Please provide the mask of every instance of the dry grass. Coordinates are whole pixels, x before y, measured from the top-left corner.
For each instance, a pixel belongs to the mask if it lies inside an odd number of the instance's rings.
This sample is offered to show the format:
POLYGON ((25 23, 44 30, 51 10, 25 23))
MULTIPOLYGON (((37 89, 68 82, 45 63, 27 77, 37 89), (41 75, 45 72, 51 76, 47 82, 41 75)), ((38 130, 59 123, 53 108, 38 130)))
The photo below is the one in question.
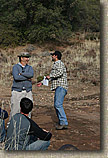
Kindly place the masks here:
POLYGON ((67 48, 64 53, 66 57, 66 59, 64 56, 64 59, 66 63, 68 70, 69 73, 71 73, 71 78, 72 76, 76 77, 77 80, 85 82, 86 80, 87 82, 90 81, 95 80, 99 82, 100 76, 100 44, 99 42, 88 41, 84 41, 86 42, 75 44, 77 45, 72 45, 72 46, 67 48), (69 59, 67 62, 67 58, 69 59))
MULTIPOLYGON (((96 41, 81 41, 74 43, 71 45, 63 47, 63 46, 59 47, 55 46, 56 47, 52 49, 54 50, 57 48, 58 50, 62 50, 63 57, 62 58, 62 59, 65 64, 67 68, 68 74, 68 78, 70 79, 74 77, 76 77, 76 79, 84 81, 88 81, 91 79, 95 80, 94 79, 99 80, 100 73, 99 75, 100 69, 100 43, 96 41)), ((26 50, 28 46, 27 44, 26 46, 22 47, 18 47, 14 49, 1 50, 1 54, 0 61, 1 59, 0 68, 1 71, 0 76, 0 85, 4 85, 10 87, 12 83, 13 78, 12 77, 12 68, 14 64, 18 63, 18 59, 17 55, 22 51, 26 50)), ((52 63, 51 58, 48 54, 47 52, 50 52, 47 47, 47 51, 43 51, 44 49, 42 46, 41 48, 34 45, 34 47, 35 49, 31 52, 32 56, 29 63, 34 69, 35 75, 34 73, 34 78, 33 80, 37 81, 37 77, 40 76, 51 73, 50 72, 52 63)))

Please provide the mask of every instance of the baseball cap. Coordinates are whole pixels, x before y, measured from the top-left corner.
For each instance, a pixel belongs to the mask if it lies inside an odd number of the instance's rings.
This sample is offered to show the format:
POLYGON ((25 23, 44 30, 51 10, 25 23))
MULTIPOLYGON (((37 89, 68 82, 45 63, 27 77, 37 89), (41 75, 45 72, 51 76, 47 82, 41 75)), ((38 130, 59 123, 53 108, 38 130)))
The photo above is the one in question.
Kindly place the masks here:
POLYGON ((53 56, 54 55, 58 57, 58 59, 61 59, 62 55, 60 51, 56 51, 53 53, 49 53, 53 56))
POLYGON ((18 54, 18 57, 30 57, 32 56, 28 53, 30 52, 21 52, 19 56, 18 54))

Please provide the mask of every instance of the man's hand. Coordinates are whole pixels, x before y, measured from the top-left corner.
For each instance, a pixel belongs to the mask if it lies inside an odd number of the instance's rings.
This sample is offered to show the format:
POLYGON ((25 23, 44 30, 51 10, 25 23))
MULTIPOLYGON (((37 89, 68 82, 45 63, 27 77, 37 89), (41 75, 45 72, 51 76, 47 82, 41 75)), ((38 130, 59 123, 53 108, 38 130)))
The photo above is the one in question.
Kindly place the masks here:
POLYGON ((47 78, 49 81, 50 77, 51 76, 46 76, 46 80, 47 78))
POLYGON ((42 86, 42 83, 41 82, 37 84, 38 87, 42 86))
POLYGON ((50 132, 45 129, 42 130, 48 133, 48 132, 50 132))

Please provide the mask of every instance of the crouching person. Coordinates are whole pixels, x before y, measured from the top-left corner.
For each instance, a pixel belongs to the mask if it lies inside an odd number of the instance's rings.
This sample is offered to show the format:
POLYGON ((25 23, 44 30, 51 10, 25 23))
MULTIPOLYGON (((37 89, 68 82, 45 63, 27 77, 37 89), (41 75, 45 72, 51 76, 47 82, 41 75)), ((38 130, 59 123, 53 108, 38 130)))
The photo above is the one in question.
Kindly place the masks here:
POLYGON ((11 118, 9 126, 7 130, 7 136, 5 146, 5 150, 47 150, 50 144, 50 140, 52 136, 53 135, 49 132, 41 128, 31 119, 28 116, 31 111, 33 107, 33 103, 30 99, 26 98, 22 98, 20 102, 20 113, 17 113, 11 118))

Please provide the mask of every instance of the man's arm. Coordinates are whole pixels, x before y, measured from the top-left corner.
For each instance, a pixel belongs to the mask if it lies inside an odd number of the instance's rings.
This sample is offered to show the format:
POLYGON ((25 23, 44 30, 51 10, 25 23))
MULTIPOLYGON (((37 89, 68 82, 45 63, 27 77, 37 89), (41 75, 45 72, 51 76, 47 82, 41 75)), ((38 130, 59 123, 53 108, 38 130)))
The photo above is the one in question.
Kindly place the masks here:
MULTIPOLYGON (((61 63, 55 63, 57 64, 53 65, 51 72, 49 76, 46 76, 46 79, 50 80, 49 81, 53 80, 57 78, 59 78, 63 75, 64 71, 63 68, 64 70, 64 64, 60 62, 61 63)), ((40 86, 43 84, 41 83, 40 83, 36 86, 40 86)))
POLYGON ((13 68, 12 72, 13 76, 16 81, 20 81, 27 80, 27 77, 25 77, 21 75, 20 74, 16 65, 13 67, 13 68))
POLYGON ((33 68, 32 68, 30 65, 29 70, 28 72, 25 71, 19 74, 25 77, 31 79, 29 78, 33 78, 34 72, 33 68))
POLYGON ((51 139, 52 135, 51 133, 45 130, 44 130, 37 125, 34 121, 27 117, 27 118, 30 122, 31 128, 30 126, 29 134, 33 134, 34 135, 41 140, 47 141, 51 139))

